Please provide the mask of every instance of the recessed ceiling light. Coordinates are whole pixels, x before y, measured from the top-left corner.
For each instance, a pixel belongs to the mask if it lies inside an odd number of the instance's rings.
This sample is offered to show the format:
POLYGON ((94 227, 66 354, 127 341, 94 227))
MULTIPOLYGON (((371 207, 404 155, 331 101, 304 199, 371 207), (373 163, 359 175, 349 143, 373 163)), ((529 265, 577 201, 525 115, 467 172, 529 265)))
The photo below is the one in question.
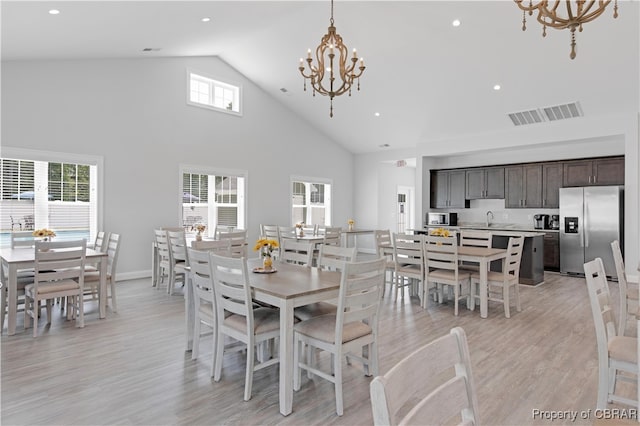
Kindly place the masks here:
POLYGON ((374 114, 377 118, 378 116, 379 118, 380 114, 379 112, 375 112, 374 114))
POLYGON ((205 17, 200 20, 203 22, 210 22, 211 20, 211 18, 207 17, 205 17))
POLYGON ((56 15, 60 13, 60 11, 56 9, 50 9, 48 13, 52 15, 56 15))
POLYGON ((456 19, 452 21, 452 25, 455 27, 457 27, 461 25, 461 21, 458 19, 456 19))
POLYGON ((493 88, 495 91, 499 91, 501 88, 502 87, 498 84, 497 84, 493 86, 493 88))

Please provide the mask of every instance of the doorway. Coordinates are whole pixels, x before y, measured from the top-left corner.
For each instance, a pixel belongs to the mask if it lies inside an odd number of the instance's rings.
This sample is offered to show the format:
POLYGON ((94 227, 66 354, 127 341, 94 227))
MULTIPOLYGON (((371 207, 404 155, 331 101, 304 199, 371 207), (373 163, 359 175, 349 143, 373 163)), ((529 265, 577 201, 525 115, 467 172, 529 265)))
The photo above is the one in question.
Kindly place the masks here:
POLYGON ((396 200, 397 201, 396 212, 397 221, 396 228, 398 233, 403 233, 410 229, 415 229, 414 204, 414 187, 406 186, 398 186, 396 200))

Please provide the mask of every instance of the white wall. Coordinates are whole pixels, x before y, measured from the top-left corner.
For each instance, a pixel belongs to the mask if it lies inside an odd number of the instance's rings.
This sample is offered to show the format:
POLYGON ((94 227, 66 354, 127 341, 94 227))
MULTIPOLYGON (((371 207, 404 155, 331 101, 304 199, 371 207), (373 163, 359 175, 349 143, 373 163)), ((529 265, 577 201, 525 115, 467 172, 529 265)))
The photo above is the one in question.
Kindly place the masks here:
POLYGON ((118 266, 119 278, 128 278, 150 274, 150 247, 154 227, 177 225, 179 215, 179 164, 186 164, 248 171, 248 225, 250 242, 257 238, 260 223, 288 224, 290 216, 290 175, 323 177, 333 180, 333 222, 342 226, 353 213, 353 155, 310 127, 243 76, 216 57, 127 60, 37 61, 2 63, 2 146, 104 156, 104 230, 122 234, 122 245, 118 266), (209 74, 223 81, 240 83, 243 88, 243 116, 239 117, 186 105, 186 68, 209 74))

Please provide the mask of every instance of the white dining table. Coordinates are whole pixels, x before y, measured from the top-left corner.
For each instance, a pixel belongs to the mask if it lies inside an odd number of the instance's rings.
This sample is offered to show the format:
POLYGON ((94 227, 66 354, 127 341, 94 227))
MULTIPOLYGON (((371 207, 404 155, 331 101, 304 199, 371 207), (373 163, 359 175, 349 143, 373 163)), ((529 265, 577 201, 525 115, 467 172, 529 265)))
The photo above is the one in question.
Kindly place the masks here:
MULTIPOLYGON (((0 259, 3 269, 7 274, 8 302, 7 335, 14 335, 16 331, 17 313, 17 302, 18 298, 17 289, 17 281, 18 271, 24 269, 31 269, 35 267, 35 251, 33 247, 21 247, 19 248, 6 248, 0 249, 0 259)), ((93 264, 97 263, 100 277, 99 284, 99 318, 106 318, 107 287, 106 289, 107 263, 108 253, 86 248, 86 255, 87 263, 93 264)))
MULTIPOLYGON (((294 315, 294 308, 312 303, 330 300, 338 297, 341 277, 339 272, 322 270, 314 267, 309 267, 279 262, 274 262, 275 273, 261 274, 250 272, 250 281, 254 300, 269 304, 278 308, 280 317, 279 362, 279 403, 280 413, 286 416, 292 412, 293 390, 293 376, 294 372, 293 357, 294 348, 293 341, 294 315)), ((194 313, 194 303, 193 290, 189 284, 186 294, 186 321, 187 351, 192 349, 194 313)), ((248 259, 248 265, 249 271, 262 266, 261 259, 248 259)))
POLYGON ((458 246, 458 259, 462 261, 474 262, 479 264, 480 286, 480 314, 481 318, 487 318, 488 314, 488 294, 487 290, 488 282, 488 272, 491 262, 497 260, 505 260, 507 253, 506 249, 480 247, 466 246, 458 246))

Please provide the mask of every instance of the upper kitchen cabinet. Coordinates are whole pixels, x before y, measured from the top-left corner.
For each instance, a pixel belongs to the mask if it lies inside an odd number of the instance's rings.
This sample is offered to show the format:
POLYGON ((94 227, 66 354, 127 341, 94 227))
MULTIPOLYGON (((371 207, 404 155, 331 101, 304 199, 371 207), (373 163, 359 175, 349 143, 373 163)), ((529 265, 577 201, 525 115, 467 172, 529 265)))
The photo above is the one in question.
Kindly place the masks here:
POLYGON ((501 199, 505 198, 505 171, 504 167, 491 167, 487 168, 470 169, 466 171, 466 199, 501 199))
POLYGON ((559 208, 559 190, 563 185, 563 163, 544 163, 542 166, 542 208, 559 208))
POLYGON ((580 186, 609 185, 624 185, 624 157, 612 157, 610 158, 605 158, 586 160, 569 161, 564 163, 563 183, 565 187, 580 186))
POLYGON ((505 173, 505 208, 537 208, 542 207, 542 191, 543 193, 542 165, 538 164, 527 165, 507 167, 504 169, 505 173))
POLYGON ((465 170, 441 170, 441 171, 431 171, 431 181, 430 185, 431 191, 430 204, 431 208, 465 208, 469 206, 468 202, 465 198, 465 170))

